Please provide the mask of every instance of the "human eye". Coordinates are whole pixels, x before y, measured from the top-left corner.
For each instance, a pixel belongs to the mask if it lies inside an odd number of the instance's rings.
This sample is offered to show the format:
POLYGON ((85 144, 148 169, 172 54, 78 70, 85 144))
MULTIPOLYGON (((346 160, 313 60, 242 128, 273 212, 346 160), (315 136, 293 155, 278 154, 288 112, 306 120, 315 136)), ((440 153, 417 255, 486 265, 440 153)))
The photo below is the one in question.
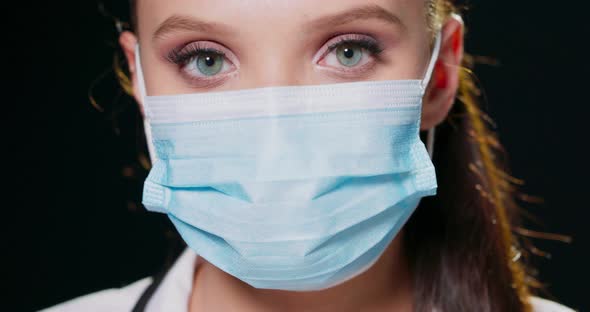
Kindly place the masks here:
POLYGON ((169 52, 165 59, 176 65, 183 76, 192 83, 200 84, 204 85, 218 82, 226 77, 231 73, 235 71, 236 67, 232 61, 233 55, 225 48, 219 44, 209 41, 197 41, 175 49, 169 52))
POLYGON ((346 34, 334 38, 327 42, 321 50, 320 59, 316 62, 320 66, 338 72, 345 74, 360 74, 369 70, 374 67, 378 60, 380 55, 384 50, 378 41, 370 36, 362 34, 346 34))

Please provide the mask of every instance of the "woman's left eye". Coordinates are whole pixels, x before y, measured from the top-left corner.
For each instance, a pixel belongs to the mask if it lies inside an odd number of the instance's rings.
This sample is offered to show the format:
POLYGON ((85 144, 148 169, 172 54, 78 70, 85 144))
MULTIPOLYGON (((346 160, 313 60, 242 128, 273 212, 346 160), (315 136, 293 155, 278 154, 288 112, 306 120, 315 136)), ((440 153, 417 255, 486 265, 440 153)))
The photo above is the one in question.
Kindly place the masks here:
POLYGON ((333 43, 329 44, 321 59, 318 63, 320 65, 346 71, 350 71, 370 65, 374 60, 383 50, 375 40, 364 37, 357 36, 350 38, 345 37, 336 39, 333 43))
POLYGON ((352 67, 358 65, 363 58, 363 49, 359 46, 354 44, 346 43, 336 48, 335 51, 336 57, 339 63, 343 65, 348 67, 352 67))
POLYGON ((212 52, 205 52, 198 54, 191 59, 189 61, 185 66, 185 70, 190 74, 196 76, 200 76, 209 77, 214 76, 220 73, 225 69, 227 69, 227 62, 224 56, 218 53, 212 52))

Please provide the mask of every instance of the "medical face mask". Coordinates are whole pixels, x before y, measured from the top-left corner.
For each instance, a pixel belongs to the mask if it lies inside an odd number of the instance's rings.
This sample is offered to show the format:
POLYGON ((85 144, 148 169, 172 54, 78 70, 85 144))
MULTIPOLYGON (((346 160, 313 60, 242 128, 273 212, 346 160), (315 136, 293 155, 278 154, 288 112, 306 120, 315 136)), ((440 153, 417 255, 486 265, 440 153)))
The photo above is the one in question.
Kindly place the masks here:
POLYGON ((424 80, 368 81, 320 85, 271 87, 233 91, 159 96, 146 96, 139 53, 136 53, 137 71, 146 117, 146 131, 154 164, 144 184, 143 203, 148 210, 167 214, 188 246, 215 266, 256 288, 302 291, 320 290, 340 284, 364 272, 376 262, 406 222, 424 196, 435 195, 437 186, 434 168, 426 148, 419 136, 422 100, 438 54, 440 43, 439 36, 424 80))

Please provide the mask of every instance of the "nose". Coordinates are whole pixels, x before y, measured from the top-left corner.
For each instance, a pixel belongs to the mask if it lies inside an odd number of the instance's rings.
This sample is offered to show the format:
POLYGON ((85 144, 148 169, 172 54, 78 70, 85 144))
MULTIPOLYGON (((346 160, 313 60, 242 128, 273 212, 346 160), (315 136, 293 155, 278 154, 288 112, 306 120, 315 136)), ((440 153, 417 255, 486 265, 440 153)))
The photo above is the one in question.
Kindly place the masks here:
POLYGON ((241 88, 256 88, 276 86, 291 86, 308 84, 306 72, 306 60, 300 55, 294 55, 285 48, 278 46, 262 48, 258 51, 265 51, 262 53, 256 53, 243 64, 240 85, 241 88))

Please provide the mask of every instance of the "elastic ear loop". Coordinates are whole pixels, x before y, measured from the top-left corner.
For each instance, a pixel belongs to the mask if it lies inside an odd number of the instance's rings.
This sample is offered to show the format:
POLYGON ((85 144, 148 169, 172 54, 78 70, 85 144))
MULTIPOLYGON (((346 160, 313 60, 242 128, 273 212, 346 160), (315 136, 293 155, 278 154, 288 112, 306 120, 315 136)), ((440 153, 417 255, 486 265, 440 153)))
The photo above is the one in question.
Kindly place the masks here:
MULTIPOLYGON (((424 91, 427 87, 430 81, 440 52, 442 37, 442 33, 439 31, 436 37, 434 47, 431 58, 426 72, 422 81, 422 87, 424 91)), ((435 135, 436 131, 436 125, 434 127, 428 130, 427 139, 426 145, 428 153, 431 159, 433 158, 434 148, 435 135)))
POLYGON ((142 106, 144 114, 144 130, 148 147, 148 152, 152 165, 156 162, 157 158, 152 136, 151 126, 149 122, 150 115, 146 106, 146 99, 147 95, 142 67, 140 56, 139 47, 139 43, 137 43, 135 49, 135 58, 136 70, 141 102, 140 105, 142 106))
POLYGON ((427 141, 426 145, 428 153, 431 159, 433 159, 434 147, 435 136, 436 130, 436 126, 428 130, 427 137, 427 141))

